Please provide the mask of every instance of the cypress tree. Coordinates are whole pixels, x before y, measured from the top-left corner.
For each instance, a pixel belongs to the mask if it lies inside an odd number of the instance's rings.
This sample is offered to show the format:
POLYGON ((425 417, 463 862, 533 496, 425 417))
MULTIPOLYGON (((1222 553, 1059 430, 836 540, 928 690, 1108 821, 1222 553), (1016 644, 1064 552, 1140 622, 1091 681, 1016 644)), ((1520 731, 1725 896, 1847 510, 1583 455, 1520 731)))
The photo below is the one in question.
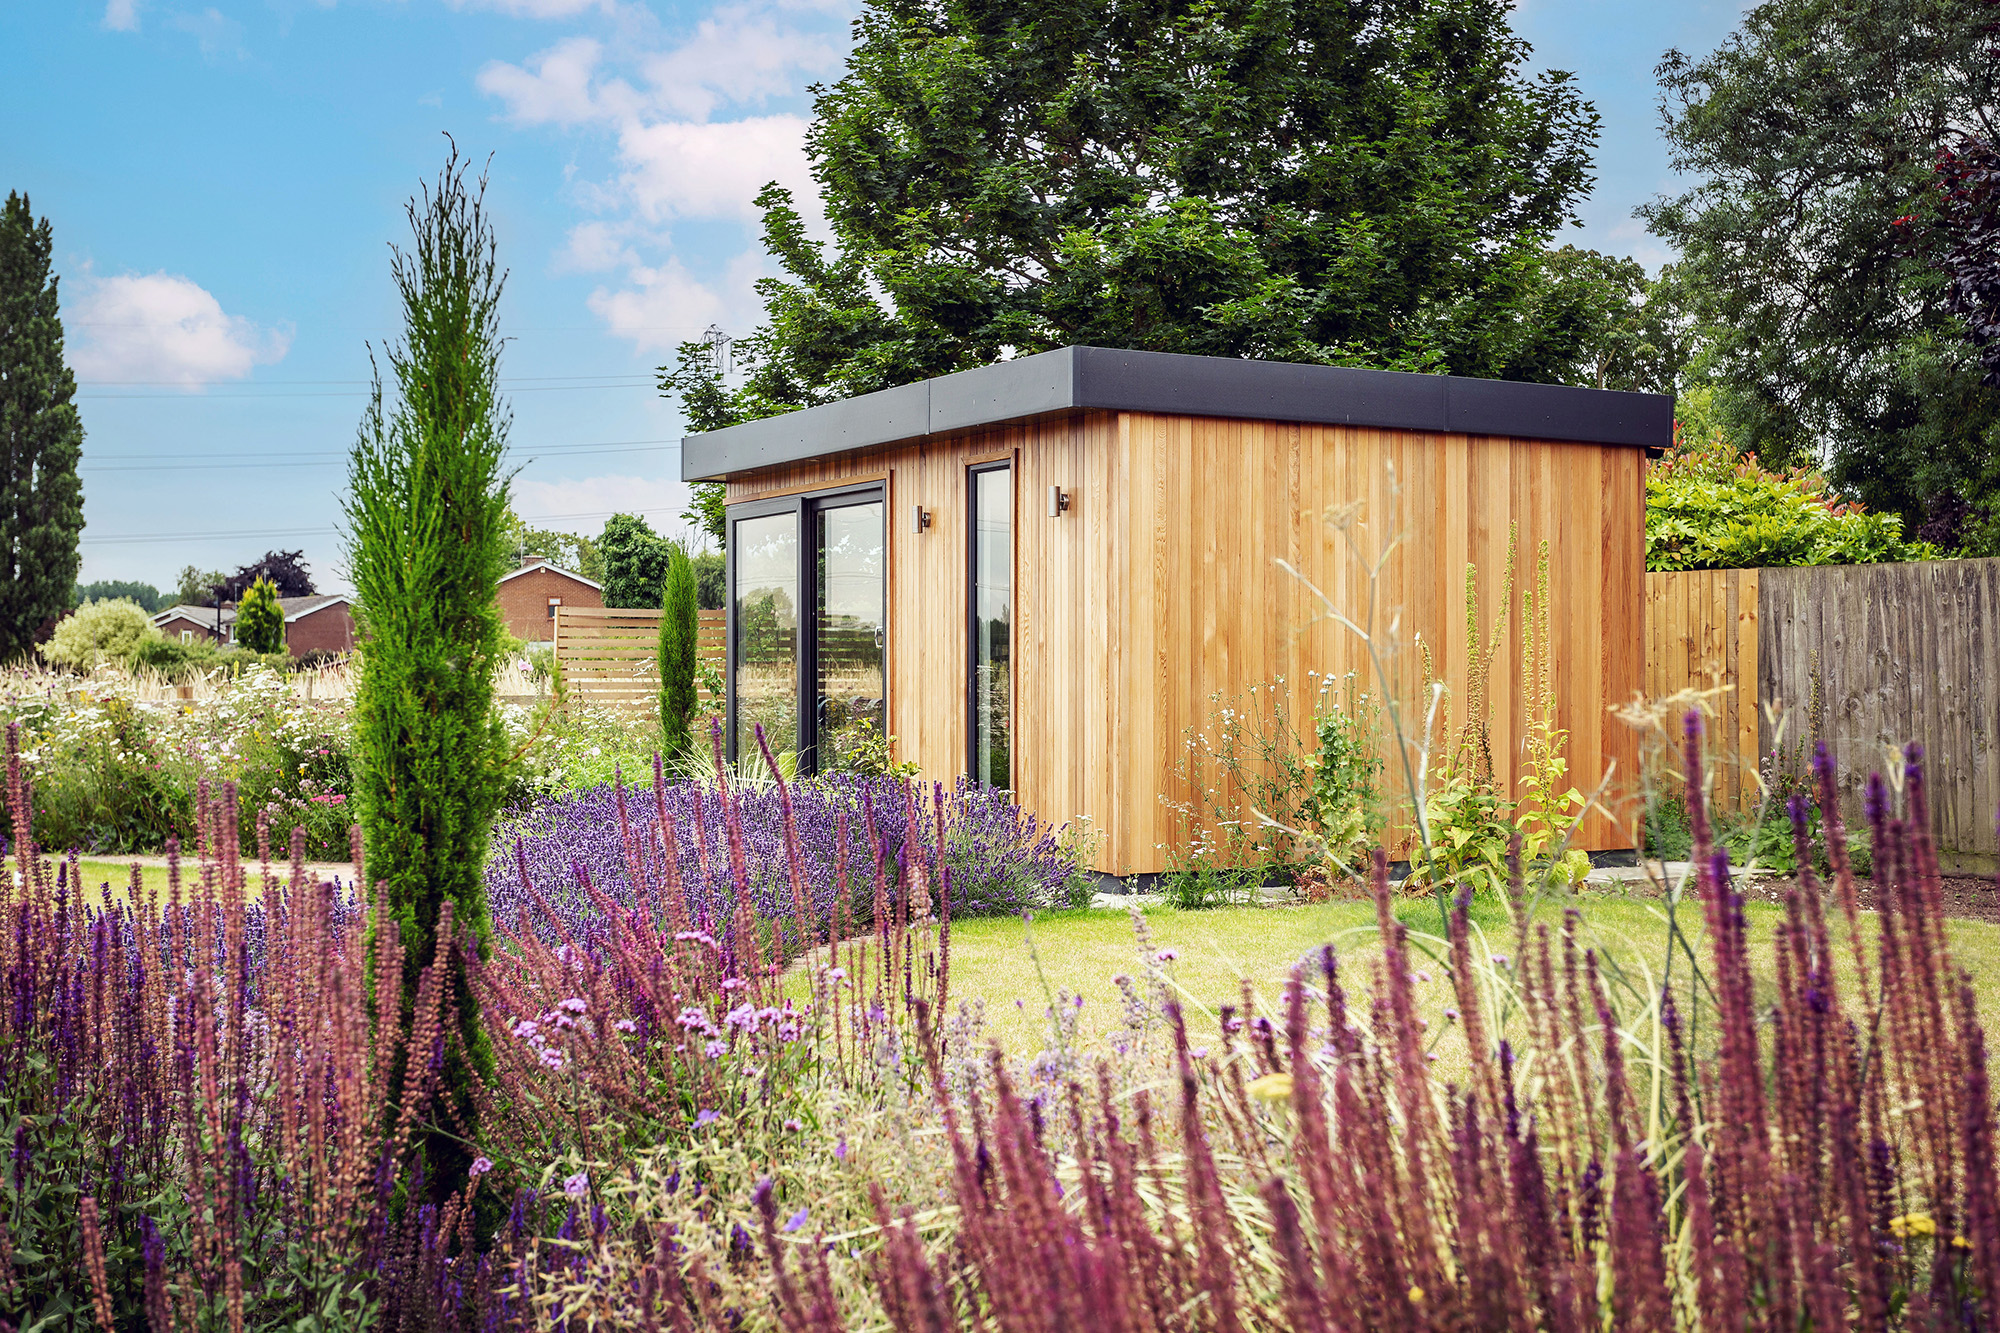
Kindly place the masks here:
MULTIPOLYGON (((392 246, 392 272, 406 320, 403 337, 385 351, 396 391, 386 403, 379 369, 349 463, 348 558, 360 605, 361 677, 355 707, 356 796, 371 886, 380 886, 402 934, 402 1019, 408 1031, 420 970, 433 959, 440 908, 450 900, 458 930, 483 959, 490 951, 490 929, 482 878, 491 823, 502 802, 508 761, 492 680, 505 640, 495 594, 507 560, 508 479, 500 470, 511 418, 497 391, 500 350, 497 309, 506 274, 498 267, 494 231, 483 206, 486 177, 470 189, 455 145, 434 189, 428 186, 406 207, 415 242, 409 252, 392 246)), ((475 1074, 491 1073, 492 1058, 461 955, 449 969, 458 1039, 446 1043, 441 1119, 476 1133, 471 1087, 475 1074)), ((426 1142, 433 1193, 441 1196, 462 1182, 471 1158, 460 1138, 437 1132, 426 1142)), ((396 977, 373 976, 373 985, 396 985, 396 977)))
POLYGON ((696 578, 692 562, 678 542, 670 545, 662 598, 662 614, 657 657, 660 682, 659 710, 664 752, 671 757, 692 744, 691 728, 697 705, 696 676, 698 621, 696 578))
POLYGON ((0 662, 15 658, 32 649, 40 627, 65 613, 80 565, 78 541, 83 524, 82 489, 77 469, 84 433, 73 399, 76 381, 65 362, 56 277, 52 271, 52 230, 47 218, 35 221, 27 196, 10 192, 0 213, 0 662))
POLYGON ((284 613, 279 604, 276 586, 267 578, 260 577, 246 591, 238 608, 236 634, 239 645, 255 653, 276 653, 285 649, 284 613))

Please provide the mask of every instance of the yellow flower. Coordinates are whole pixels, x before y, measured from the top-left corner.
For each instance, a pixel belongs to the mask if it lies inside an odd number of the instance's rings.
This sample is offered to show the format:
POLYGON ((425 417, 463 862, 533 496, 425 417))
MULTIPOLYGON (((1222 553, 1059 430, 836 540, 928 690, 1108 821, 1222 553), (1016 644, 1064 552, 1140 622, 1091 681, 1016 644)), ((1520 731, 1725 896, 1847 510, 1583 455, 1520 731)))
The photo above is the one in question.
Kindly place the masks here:
POLYGON ((1413 1285, 1408 1290, 1408 1298, 1412 1305, 1423 1305, 1425 1298, 1425 1291, 1421 1286, 1413 1285))
POLYGON ((1247 1089, 1251 1096, 1269 1102, 1289 1101, 1293 1090, 1293 1078, 1289 1072, 1273 1072, 1259 1077, 1248 1084, 1247 1089))
POLYGON ((1919 1236, 1933 1236, 1936 1232, 1936 1223, 1927 1213, 1914 1212, 1890 1219, 1889 1226, 1893 1235, 1900 1239, 1906 1239, 1919 1236))
POLYGON ((1955 1248, 1972 1249, 1972 1244, 1965 1236, 1954 1236, 1951 1243, 1955 1248))

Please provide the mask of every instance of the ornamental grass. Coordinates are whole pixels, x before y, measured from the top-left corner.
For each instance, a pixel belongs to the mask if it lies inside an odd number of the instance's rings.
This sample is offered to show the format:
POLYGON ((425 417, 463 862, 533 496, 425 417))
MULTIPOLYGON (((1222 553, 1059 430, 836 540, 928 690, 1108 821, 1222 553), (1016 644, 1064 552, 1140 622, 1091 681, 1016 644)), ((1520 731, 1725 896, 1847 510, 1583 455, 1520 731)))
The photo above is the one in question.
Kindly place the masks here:
MULTIPOLYGON (((1434 956, 1396 921, 1383 856, 1372 873, 1380 944, 1347 959, 1326 948, 1296 969, 1276 1003, 1248 995, 1198 1031, 1170 1000, 1171 984, 1139 921, 1124 1033, 1100 1051, 1075 1046, 1066 997, 1052 997, 1047 1049, 1009 1054, 954 1000, 946 866, 922 855, 890 856, 871 818, 849 823, 831 861, 844 892, 812 891, 791 787, 778 782, 786 913, 761 917, 739 791, 714 797, 733 896, 726 917, 683 873, 682 858, 652 855, 630 808, 617 893, 601 873, 565 875, 585 907, 557 908, 524 857, 515 863, 526 903, 485 963, 466 959, 497 1056, 472 1125, 453 1128, 430 1093, 453 1038, 438 986, 407 1037, 368 1000, 370 904, 282 875, 253 902, 226 792, 206 800, 199 862, 178 873, 164 899, 88 902, 28 846, 15 849, 20 883, 0 889, 0 1098, 12 1143, 0 1235, 0 1318, 25 1328, 789 1329, 1926 1329, 2000 1327, 2000 1179, 1995 1178, 1993 1094, 1976 994, 1952 960, 1945 931, 1920 753, 1867 792, 1879 917, 1859 909, 1831 766, 1822 750, 1816 771, 1830 882, 1807 875, 1790 891, 1756 983, 1743 899, 1701 801, 1701 723, 1686 729, 1696 875, 1662 910, 1675 920, 1656 980, 1636 986, 1589 945, 1575 914, 1553 925, 1519 914, 1508 953, 1491 949, 1462 897, 1434 956), (463 1190, 434 1199, 424 1177, 423 1133, 466 1132, 479 1157, 463 1190), (1442 1034, 1418 1015, 1415 974, 1448 969, 1455 1004, 1442 1034), (796 954, 806 999, 782 997, 776 970, 796 954)), ((656 787, 651 846, 677 846, 680 810, 656 787)), ((1802 867, 1812 810, 1791 804, 1802 867)), ((10 801, 28 799, 19 760, 9 760, 10 801)))

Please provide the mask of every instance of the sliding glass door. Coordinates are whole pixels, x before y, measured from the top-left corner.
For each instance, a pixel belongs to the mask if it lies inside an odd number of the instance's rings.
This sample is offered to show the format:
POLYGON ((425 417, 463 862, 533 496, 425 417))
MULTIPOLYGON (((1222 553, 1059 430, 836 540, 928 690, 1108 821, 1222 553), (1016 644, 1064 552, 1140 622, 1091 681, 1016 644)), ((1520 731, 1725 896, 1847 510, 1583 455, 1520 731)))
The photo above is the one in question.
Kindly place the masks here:
POLYGON ((885 733, 885 659, 886 637, 885 514, 880 497, 839 497, 812 504, 817 569, 815 634, 811 649, 815 733, 811 740, 817 772, 843 768, 857 743, 872 733, 878 742, 885 733))
POLYGON ((886 510, 879 486, 734 506, 729 511, 730 646, 729 737, 732 758, 756 755, 756 727, 761 725, 774 754, 794 756, 800 774, 838 769, 870 728, 879 738, 886 724, 886 510))
POLYGON ((970 626, 968 697, 968 773, 977 784, 1011 790, 1011 632, 1014 553, 1012 468, 1004 463, 972 469, 967 479, 971 506, 968 603, 970 626))
POLYGON ((798 749, 799 617, 799 521, 795 508, 735 519, 731 522, 730 565, 731 576, 730 741, 732 756, 756 753, 756 728, 760 726, 774 754, 798 749))

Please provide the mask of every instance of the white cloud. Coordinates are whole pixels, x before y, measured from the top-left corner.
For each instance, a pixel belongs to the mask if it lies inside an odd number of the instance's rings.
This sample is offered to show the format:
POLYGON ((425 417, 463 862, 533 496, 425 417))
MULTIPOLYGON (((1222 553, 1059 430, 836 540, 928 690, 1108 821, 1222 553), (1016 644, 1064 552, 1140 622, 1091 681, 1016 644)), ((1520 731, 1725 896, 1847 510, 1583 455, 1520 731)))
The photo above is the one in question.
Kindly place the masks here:
POLYGON ((171 27, 195 37, 204 58, 212 62, 224 56, 244 59, 248 53, 243 41, 244 28, 242 24, 224 15, 216 8, 210 7, 199 13, 177 13, 169 21, 171 27))
POLYGON ((630 340, 639 351, 670 351, 683 341, 695 338, 710 324, 720 322, 725 312, 723 299, 715 290, 693 278, 676 258, 670 258, 658 267, 635 265, 625 274, 629 286, 616 290, 599 287, 588 299, 588 306, 616 336, 630 340))
POLYGON ((117 31, 136 31, 139 25, 139 0, 108 0, 102 23, 106 28, 117 31))
POLYGON ((160 383, 196 390, 209 383, 244 378, 258 365, 274 363, 287 354, 291 332, 262 328, 246 319, 227 315, 214 296, 186 277, 161 272, 149 275, 126 275, 89 281, 64 320, 81 335, 71 361, 81 380, 160 383))
POLYGON ((630 127, 620 135, 620 157, 628 167, 621 181, 641 216, 653 221, 692 217, 752 220, 758 216, 753 197, 765 183, 775 179, 803 198, 815 195, 803 144, 808 122, 799 115, 781 114, 734 121, 706 123, 668 122, 630 127))
POLYGON ((448 0, 450 7, 456 10, 489 10, 517 17, 544 19, 572 17, 594 9, 608 14, 616 8, 612 0, 448 0))
POLYGON ((567 127, 615 118, 634 109, 640 98, 620 80, 594 91, 591 80, 603 52, 600 43, 589 38, 577 37, 561 41, 535 58, 532 69, 496 61, 482 68, 475 81, 480 90, 507 103, 507 119, 520 126, 551 124, 567 127))
POLYGON ((676 49, 647 58, 642 66, 656 106, 682 117, 706 119, 723 103, 748 104, 798 91, 798 75, 828 71, 839 63, 839 51, 826 36, 805 32, 744 5, 724 7, 701 21, 692 37, 676 49))
POLYGON ((623 222, 592 221, 580 224, 571 229, 565 249, 557 258, 557 271, 580 272, 601 272, 622 266, 637 266, 641 262, 629 243, 632 228, 623 222))

